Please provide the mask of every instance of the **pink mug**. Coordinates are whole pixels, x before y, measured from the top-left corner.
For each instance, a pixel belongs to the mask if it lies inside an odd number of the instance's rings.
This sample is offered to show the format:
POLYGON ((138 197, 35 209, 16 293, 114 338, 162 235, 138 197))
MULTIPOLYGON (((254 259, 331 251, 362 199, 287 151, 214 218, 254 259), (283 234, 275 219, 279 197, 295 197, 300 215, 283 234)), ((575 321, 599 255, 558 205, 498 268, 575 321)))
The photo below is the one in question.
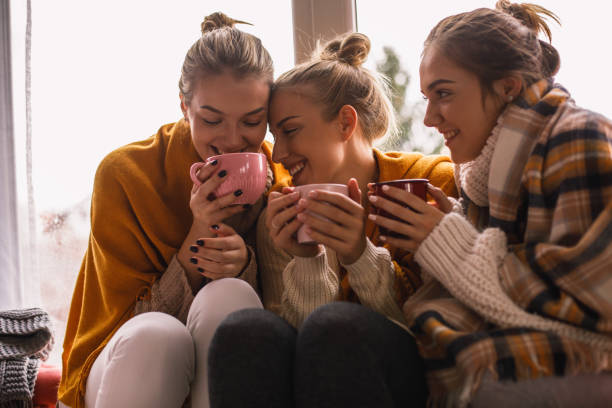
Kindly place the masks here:
MULTIPOLYGON (((348 186, 341 184, 322 183, 320 184, 308 184, 295 187, 295 191, 299 193, 301 198, 307 199, 308 193, 314 190, 322 190, 336 192, 348 196, 348 186)), ((297 236, 297 241, 301 244, 316 244, 317 242, 312 239, 306 231, 307 226, 303 225, 298 229, 297 236)), ((319 218, 332 222, 326 218, 313 214, 311 214, 319 218)))
POLYGON ((267 175, 267 159, 265 155, 261 153, 243 152, 238 153, 229 153, 208 157, 205 162, 194 162, 190 168, 190 177, 194 184, 200 185, 201 181, 197 177, 197 171, 207 163, 217 160, 216 173, 224 169, 227 173, 224 182, 218 186, 214 193, 217 198, 228 194, 233 193, 237 190, 242 190, 242 194, 236 198, 233 204, 255 204, 265 191, 267 175))

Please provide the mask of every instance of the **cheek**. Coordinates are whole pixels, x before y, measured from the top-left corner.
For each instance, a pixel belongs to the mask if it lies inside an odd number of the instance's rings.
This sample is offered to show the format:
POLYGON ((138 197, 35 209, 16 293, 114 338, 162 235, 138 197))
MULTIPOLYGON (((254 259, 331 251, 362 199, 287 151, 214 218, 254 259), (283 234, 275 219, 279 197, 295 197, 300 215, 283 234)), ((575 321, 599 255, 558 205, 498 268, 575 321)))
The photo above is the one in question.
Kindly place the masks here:
POLYGON ((249 145, 259 147, 263 142, 266 134, 267 128, 267 123, 256 127, 248 128, 244 131, 244 137, 248 142, 249 145))

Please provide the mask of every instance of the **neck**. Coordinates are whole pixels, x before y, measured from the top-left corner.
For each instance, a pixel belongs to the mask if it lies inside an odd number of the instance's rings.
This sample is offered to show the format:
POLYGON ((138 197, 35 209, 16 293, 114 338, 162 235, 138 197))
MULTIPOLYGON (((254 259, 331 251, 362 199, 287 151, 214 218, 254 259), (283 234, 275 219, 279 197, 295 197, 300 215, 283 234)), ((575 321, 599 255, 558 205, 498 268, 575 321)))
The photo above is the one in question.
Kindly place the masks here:
POLYGON ((348 183, 350 178, 356 178, 362 195, 362 204, 365 208, 368 202, 367 197, 367 184, 378 181, 378 166, 371 147, 369 144, 364 142, 357 146, 350 146, 347 150, 344 159, 345 164, 342 170, 336 177, 336 182, 344 184, 348 183))

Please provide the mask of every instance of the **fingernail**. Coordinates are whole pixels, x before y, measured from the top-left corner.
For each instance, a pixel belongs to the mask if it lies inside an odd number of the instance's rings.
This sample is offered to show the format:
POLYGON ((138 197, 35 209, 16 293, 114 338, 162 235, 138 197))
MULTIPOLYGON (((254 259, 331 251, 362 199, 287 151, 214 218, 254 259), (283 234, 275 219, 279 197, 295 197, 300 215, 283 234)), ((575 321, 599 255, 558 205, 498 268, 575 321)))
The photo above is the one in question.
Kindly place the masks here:
POLYGON ((226 176, 227 172, 226 170, 221 170, 218 174, 219 177, 221 178, 226 176))
POLYGON ((308 202, 304 199, 300 199, 298 202, 298 206, 302 207, 306 207, 308 202))
POLYGON ((251 208, 251 204, 244 204, 243 207, 245 209, 249 209, 251 208))
POLYGON ((204 241, 202 239, 198 239, 196 242, 196 244, 200 246, 204 246, 204 241))
POLYGON ((219 230, 219 226, 216 224, 212 225, 211 228, 215 230, 219 230))
POLYGON ((203 273, 204 271, 205 270, 201 267, 199 267, 197 268, 198 272, 203 273))
POLYGON ((383 185, 382 188, 383 191, 388 191, 390 187, 387 185, 383 185))
POLYGON ((373 221, 376 220, 376 215, 370 214, 369 213, 368 218, 373 221))
POLYGON ((191 263, 196 264, 198 263, 198 261, 195 257, 191 257, 190 260, 191 263))
POLYGON ((235 191, 234 194, 234 195, 238 197, 239 196, 243 194, 242 190, 240 189, 239 189, 235 191))
POLYGON ((213 167, 214 166, 218 164, 218 160, 214 159, 216 160, 214 160, 210 163, 213 167))
POLYGON ((316 198, 318 194, 318 192, 316 191, 310 191, 308 194, 309 198, 310 197, 316 198))
POLYGON ((374 195, 370 195, 372 196, 368 196, 369 201, 372 202, 376 202, 378 199, 378 197, 374 195))
POLYGON ((196 253, 198 252, 198 248, 197 247, 192 245, 191 247, 190 245, 190 251, 196 253))
POLYGON ((386 241, 387 239, 387 237, 383 235, 380 235, 379 238, 381 241, 386 241))
POLYGON ((216 195, 212 192, 208 194, 206 198, 209 201, 214 201, 216 199, 216 195))

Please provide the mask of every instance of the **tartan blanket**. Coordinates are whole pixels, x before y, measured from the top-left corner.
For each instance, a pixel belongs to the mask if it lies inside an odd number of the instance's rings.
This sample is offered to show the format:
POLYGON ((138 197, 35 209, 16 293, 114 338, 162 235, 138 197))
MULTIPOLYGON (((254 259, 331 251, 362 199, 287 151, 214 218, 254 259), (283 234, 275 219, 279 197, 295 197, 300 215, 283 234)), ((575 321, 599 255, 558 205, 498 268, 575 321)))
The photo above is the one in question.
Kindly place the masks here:
POLYGON ((0 311, 0 408, 27 408, 32 407, 32 400, 37 373, 41 360, 46 360, 53 346, 53 334, 48 314, 42 310, 37 308, 0 311))
POLYGON ((448 213, 416 252, 415 259, 430 278, 403 307, 426 363, 431 406, 467 406, 484 373, 500 381, 517 381, 540 377, 612 370, 612 123, 602 116, 576 106, 566 90, 547 79, 535 83, 504 111, 494 132, 499 132, 489 165, 488 179, 484 180, 488 205, 476 205, 459 184, 463 214, 448 213))

